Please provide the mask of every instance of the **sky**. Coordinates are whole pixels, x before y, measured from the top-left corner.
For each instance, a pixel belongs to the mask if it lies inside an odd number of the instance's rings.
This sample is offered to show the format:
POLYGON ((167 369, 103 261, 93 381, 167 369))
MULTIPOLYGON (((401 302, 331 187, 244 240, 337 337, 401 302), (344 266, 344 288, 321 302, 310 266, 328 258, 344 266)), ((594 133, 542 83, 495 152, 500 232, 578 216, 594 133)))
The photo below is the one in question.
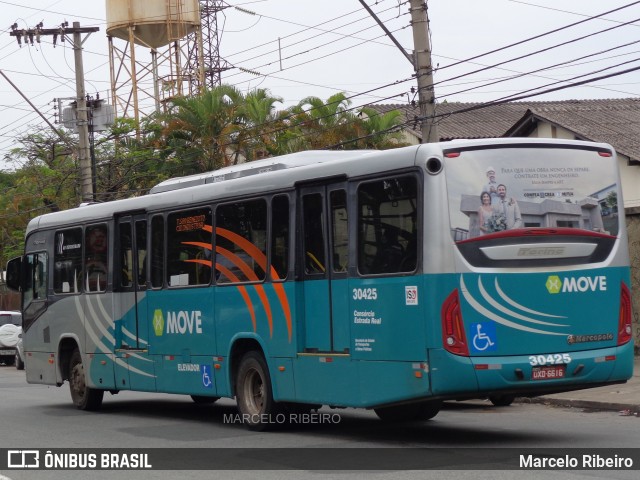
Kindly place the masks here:
MULTIPOLYGON (((505 99, 548 100, 623 98, 640 96, 640 60, 640 3, 627 0, 427 0, 436 101, 487 102, 505 99), (587 85, 559 88, 596 77, 604 77, 587 85), (591 18, 616 9, 621 9, 596 18, 591 18)), ((335 93, 345 92, 354 108, 372 103, 406 104, 417 99, 413 66, 357 0, 226 0, 225 7, 218 15, 221 58, 230 68, 222 73, 222 80, 244 92, 263 87, 282 100, 278 107, 286 108, 311 95, 325 100, 335 93)), ((99 31, 83 38, 83 57, 87 94, 109 99, 111 87, 106 17, 107 5, 118 2, 102 0, 0 0, 5 25, 0 24, 0 69, 52 124, 57 120, 56 99, 75 97, 74 55, 69 43, 52 45, 52 37, 42 37, 40 44, 20 46, 10 34, 14 22, 21 28, 32 28, 42 20, 44 28, 55 28, 64 21, 79 22, 81 27, 99 27, 99 31)), ((7 152, 17 145, 16 138, 46 123, 6 79, 0 77, 0 170, 20 167, 2 162, 7 152)), ((414 50, 408 2, 403 0, 365 0, 406 51, 414 50)), ((125 48, 124 41, 115 39, 118 47, 125 48)))

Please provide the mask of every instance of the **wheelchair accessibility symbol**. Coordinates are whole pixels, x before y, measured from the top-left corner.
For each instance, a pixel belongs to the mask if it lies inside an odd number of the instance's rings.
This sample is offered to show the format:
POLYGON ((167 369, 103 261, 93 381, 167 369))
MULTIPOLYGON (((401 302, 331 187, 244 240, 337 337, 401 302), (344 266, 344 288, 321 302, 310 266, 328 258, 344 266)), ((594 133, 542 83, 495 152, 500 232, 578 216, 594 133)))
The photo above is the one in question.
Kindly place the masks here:
POLYGON ((213 388, 213 379, 211 371, 211 366, 209 365, 201 365, 202 382, 204 387, 207 388, 213 388))
POLYGON ((497 349, 497 341, 495 324, 493 322, 489 323, 482 323, 472 324, 471 328, 475 333, 472 340, 473 349, 477 352, 494 351, 497 349))

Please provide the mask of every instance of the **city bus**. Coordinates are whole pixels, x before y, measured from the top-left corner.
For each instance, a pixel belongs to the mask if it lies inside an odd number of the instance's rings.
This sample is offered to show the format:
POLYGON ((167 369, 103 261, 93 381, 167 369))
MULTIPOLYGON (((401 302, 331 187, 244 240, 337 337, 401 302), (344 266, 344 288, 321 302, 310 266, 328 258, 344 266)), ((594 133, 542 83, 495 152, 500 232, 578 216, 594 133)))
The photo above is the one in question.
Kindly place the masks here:
POLYGON ((633 373, 633 348, 628 245, 616 153, 610 145, 578 141, 502 138, 425 144, 382 151, 307 151, 223 168, 216 171, 167 180, 140 197, 86 205, 33 218, 26 229, 24 255, 8 262, 7 285, 22 292, 23 335, 27 382, 60 386, 68 382, 73 403, 81 410, 98 410, 105 394, 127 390, 188 395, 197 403, 212 403, 222 397, 235 398, 243 423, 255 430, 270 428, 275 415, 316 410, 322 406, 372 409, 385 421, 417 421, 433 418, 446 400, 488 399, 496 405, 509 405, 513 399, 626 382, 633 373))

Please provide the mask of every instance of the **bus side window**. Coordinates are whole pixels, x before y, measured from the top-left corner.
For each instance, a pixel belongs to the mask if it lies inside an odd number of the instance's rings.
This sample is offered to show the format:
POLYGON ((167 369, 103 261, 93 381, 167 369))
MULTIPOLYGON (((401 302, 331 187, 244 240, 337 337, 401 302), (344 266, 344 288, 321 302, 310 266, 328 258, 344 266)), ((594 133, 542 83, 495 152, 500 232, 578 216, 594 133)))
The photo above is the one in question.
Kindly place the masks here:
POLYGON ((46 252, 40 252, 26 255, 25 260, 27 266, 26 275, 23 287, 23 301, 22 306, 25 313, 25 318, 31 319, 40 312, 46 309, 48 274, 48 256, 46 252))
POLYGON ((206 285, 210 283, 213 265, 212 244, 212 215, 210 207, 201 209, 171 213, 167 218, 167 269, 166 276, 168 285, 172 287, 200 285, 206 285))
POLYGON ((358 269, 360 274, 377 274, 407 272, 414 271, 417 266, 417 203, 417 179, 411 175, 395 178, 362 183, 358 189, 358 269))
POLYGON ((159 215, 152 217, 151 228, 151 284, 152 288, 161 288, 163 285, 164 259, 164 218, 159 215))
POLYGON ((262 281, 266 278, 267 208, 265 200, 258 199, 219 206, 216 211, 216 258, 217 280, 218 284, 262 281))
POLYGON ((85 290, 88 292, 101 292, 106 291, 108 270, 107 266, 108 262, 108 237, 106 225, 88 226, 85 231, 85 255, 84 274, 85 290))
POLYGON ((133 263, 132 240, 131 222, 126 221, 119 224, 119 241, 120 263, 120 287, 131 287, 133 283, 133 263))
POLYGON ((303 201, 304 257, 304 268, 305 274, 323 274, 326 272, 325 249, 324 251, 325 244, 323 202, 323 196, 318 193, 312 193, 304 196, 303 201))
POLYGON ((82 248, 83 240, 81 227, 56 232, 55 237, 54 270, 54 292, 60 294, 79 293, 81 288, 82 280, 82 248))
POLYGON ((275 270, 275 274, 272 273, 272 280, 284 280, 287 276, 289 265, 289 244, 290 240, 289 235, 290 229, 289 225, 290 215, 289 198, 284 195, 273 197, 271 219, 272 223, 271 236, 271 267, 275 270))
POLYGON ((39 253, 31 253, 25 256, 25 260, 27 264, 26 276, 23 288, 22 304, 25 309, 33 302, 47 300, 47 268, 48 256, 46 252, 39 253))
POLYGON ((337 273, 346 272, 348 264, 348 249, 349 245, 348 238, 348 220, 346 200, 346 192, 343 190, 335 190, 330 193, 331 212, 332 258, 333 271, 337 273))
POLYGON ((135 222, 136 244, 136 250, 137 270, 136 275, 138 288, 146 288, 147 262, 147 220, 138 220, 135 222))

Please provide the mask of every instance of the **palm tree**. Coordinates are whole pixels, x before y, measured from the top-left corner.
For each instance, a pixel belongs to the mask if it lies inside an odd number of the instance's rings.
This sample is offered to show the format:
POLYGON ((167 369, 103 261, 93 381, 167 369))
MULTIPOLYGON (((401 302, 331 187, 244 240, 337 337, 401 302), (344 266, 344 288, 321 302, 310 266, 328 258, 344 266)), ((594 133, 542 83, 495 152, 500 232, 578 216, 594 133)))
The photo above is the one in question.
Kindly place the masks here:
POLYGON ((235 87, 224 85, 205 90, 198 97, 179 97, 174 99, 169 114, 164 116, 165 127, 163 133, 166 145, 185 167, 186 173, 193 173, 213 170, 232 163, 235 155, 234 148, 241 124, 239 120, 244 97, 235 87))
POLYGON ((359 116, 358 129, 360 134, 354 148, 358 148, 377 149, 382 150, 407 145, 402 143, 402 134, 398 128, 402 123, 402 112, 398 110, 394 110, 383 113, 381 113, 372 108, 364 107, 360 111, 359 116))
POLYGON ((331 96, 326 102, 318 97, 306 97, 295 106, 290 109, 292 115, 291 124, 298 132, 297 137, 301 137, 306 148, 313 149, 321 148, 338 143, 351 133, 354 133, 354 125, 355 117, 348 109, 351 103, 344 93, 338 93, 331 96))
POLYGON ((275 111, 275 104, 284 101, 281 97, 272 97, 267 89, 258 89, 248 93, 244 98, 241 115, 244 127, 241 133, 239 145, 242 145, 243 153, 247 161, 268 156, 277 153, 276 144, 276 136, 282 127, 282 123, 275 111))

